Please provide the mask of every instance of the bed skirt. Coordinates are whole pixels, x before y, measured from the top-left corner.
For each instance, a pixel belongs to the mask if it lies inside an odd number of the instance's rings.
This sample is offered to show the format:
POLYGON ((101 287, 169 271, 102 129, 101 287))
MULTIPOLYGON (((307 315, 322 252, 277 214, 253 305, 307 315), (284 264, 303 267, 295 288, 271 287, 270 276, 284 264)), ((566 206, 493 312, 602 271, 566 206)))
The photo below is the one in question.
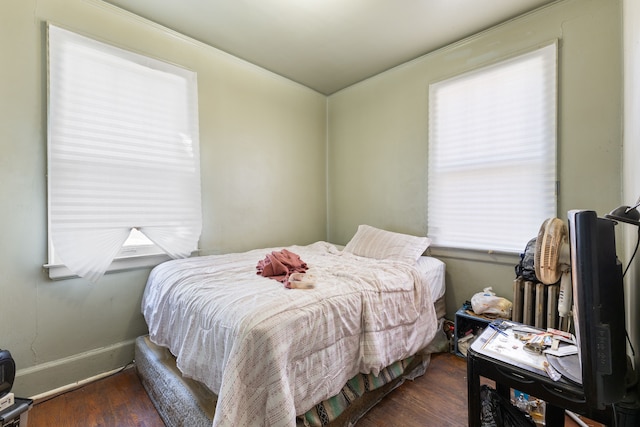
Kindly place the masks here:
MULTIPOLYGON (((167 427, 181 426, 208 427, 212 425, 217 396, 201 383, 182 377, 177 367, 173 355, 165 348, 153 344, 146 335, 136 339, 135 348, 135 360, 137 371, 150 398, 167 427)), ((369 380, 366 375, 354 377, 339 395, 317 405, 302 417, 298 417, 296 421, 298 426, 317 424, 331 426, 351 426, 387 394, 407 380, 423 375, 430 359, 429 355, 422 356, 417 355, 403 365, 399 365, 378 376, 382 385, 369 380), (349 404, 344 406, 346 389, 346 399, 349 404), (379 387, 369 391, 374 385, 379 387)))

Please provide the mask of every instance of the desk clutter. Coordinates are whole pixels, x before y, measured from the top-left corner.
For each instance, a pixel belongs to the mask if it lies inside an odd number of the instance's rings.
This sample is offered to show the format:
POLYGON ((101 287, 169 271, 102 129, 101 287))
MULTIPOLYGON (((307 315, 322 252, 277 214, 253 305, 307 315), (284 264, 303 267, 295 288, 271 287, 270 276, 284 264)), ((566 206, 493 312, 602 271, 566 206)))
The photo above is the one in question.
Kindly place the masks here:
POLYGON ((463 306, 456 314, 454 353, 465 358, 469 347, 477 337, 488 327, 504 338, 500 340, 490 340, 486 345, 489 351, 508 357, 517 349, 523 350, 524 354, 531 355, 520 361, 545 372, 551 378, 557 381, 561 373, 569 380, 581 385, 581 375, 579 361, 577 356, 578 352, 574 336, 569 333, 552 328, 544 330, 502 319, 496 320, 477 315, 469 309, 463 306))
POLYGON ((486 351, 511 360, 516 363, 523 364, 542 372, 554 381, 560 380, 563 376, 574 383, 581 384, 581 376, 578 358, 578 349, 575 343, 575 337, 569 333, 551 328, 544 330, 517 323, 504 320, 497 320, 488 325, 496 333, 489 337, 482 347, 486 351))

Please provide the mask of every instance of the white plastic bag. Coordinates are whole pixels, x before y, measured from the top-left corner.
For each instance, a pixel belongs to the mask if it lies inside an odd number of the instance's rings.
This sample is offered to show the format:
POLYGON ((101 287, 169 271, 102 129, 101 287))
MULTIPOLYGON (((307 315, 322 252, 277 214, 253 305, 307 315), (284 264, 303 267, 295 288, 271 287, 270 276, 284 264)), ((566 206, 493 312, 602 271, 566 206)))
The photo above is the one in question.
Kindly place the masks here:
POLYGON ((511 315, 512 302, 503 297, 499 297, 492 291, 492 287, 487 287, 481 292, 474 294, 471 300, 472 309, 477 314, 482 314, 489 317, 498 317, 510 319, 511 315))

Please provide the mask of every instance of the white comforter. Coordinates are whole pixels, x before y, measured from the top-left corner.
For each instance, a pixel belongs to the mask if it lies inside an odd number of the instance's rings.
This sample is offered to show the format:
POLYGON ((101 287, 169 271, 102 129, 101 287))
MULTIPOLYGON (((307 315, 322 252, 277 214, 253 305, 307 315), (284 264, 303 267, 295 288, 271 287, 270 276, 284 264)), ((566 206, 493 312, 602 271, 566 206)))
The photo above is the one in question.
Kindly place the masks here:
POLYGON ((303 414, 315 404, 337 393, 348 379, 360 372, 376 374, 385 366, 416 353, 428 344, 436 332, 437 323, 433 302, 428 286, 413 267, 403 263, 369 259, 342 252, 329 243, 319 242, 308 246, 294 246, 286 248, 302 257, 316 281, 314 289, 287 289, 279 282, 256 274, 256 264, 274 249, 261 249, 238 254, 218 255, 165 262, 152 271, 143 297, 142 308, 153 343, 167 347, 176 356, 178 367, 184 375, 202 382, 219 396, 213 426, 295 426, 295 414, 303 414))

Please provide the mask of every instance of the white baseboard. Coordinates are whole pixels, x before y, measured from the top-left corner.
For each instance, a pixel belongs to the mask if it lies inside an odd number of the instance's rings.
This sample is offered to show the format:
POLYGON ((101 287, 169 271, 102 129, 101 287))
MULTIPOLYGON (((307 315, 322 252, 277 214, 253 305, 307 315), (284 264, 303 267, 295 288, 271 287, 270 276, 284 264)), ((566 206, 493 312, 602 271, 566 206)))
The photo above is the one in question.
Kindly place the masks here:
POLYGON ((85 385, 123 371, 133 366, 133 364, 129 364, 91 377, 54 389, 30 397, 34 402, 36 404, 50 399, 57 396, 82 387, 85 385))
POLYGON ((109 375, 121 369, 132 362, 134 357, 134 340, 128 340, 108 346, 96 349, 53 361, 44 363, 17 371, 12 391, 17 396, 23 397, 27 396, 37 402, 68 391, 109 375))

